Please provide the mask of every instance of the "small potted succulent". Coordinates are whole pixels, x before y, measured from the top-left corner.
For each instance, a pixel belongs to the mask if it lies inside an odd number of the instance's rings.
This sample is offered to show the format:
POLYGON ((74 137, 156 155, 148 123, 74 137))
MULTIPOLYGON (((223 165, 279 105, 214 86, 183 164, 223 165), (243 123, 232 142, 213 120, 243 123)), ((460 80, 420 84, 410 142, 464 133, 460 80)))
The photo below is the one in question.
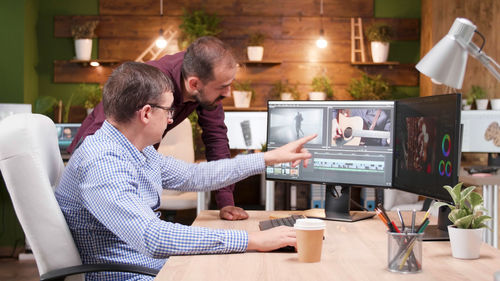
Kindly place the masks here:
POLYGON ((232 93, 233 95, 234 103, 235 107, 240 108, 246 108, 250 107, 251 100, 254 93, 254 90, 251 84, 251 81, 234 81, 232 85, 233 89, 232 93))
POLYGON ((270 93, 270 98, 275 100, 279 99, 284 100, 298 100, 299 98, 299 93, 297 89, 297 85, 292 85, 288 83, 288 81, 283 82, 280 80, 275 83, 274 83, 270 93))
POLYGON ((388 57, 389 49, 389 43, 392 38, 393 34, 392 28, 388 25, 384 23, 375 23, 367 28, 366 33, 367 40, 371 42, 371 50, 373 62, 377 63, 386 62, 388 57))
POLYGON ((262 61, 264 48, 263 43, 265 39, 265 35, 260 32, 256 32, 251 34, 250 35, 247 48, 247 53, 249 61, 262 61))
POLYGON ((92 40, 95 36, 95 30, 99 22, 100 21, 87 21, 80 24, 76 24, 72 25, 71 30, 72 37, 74 38, 75 48, 75 55, 76 55, 75 59, 80 60, 85 60, 87 61, 91 59, 92 44, 92 40))
POLYGON ((315 77, 314 77, 311 83, 312 91, 313 92, 309 92, 309 99, 312 100, 319 100, 332 99, 334 95, 334 92, 332 87, 332 83, 330 79, 324 75, 319 75, 315 77))
POLYGON ((484 222, 490 220, 491 217, 483 214, 487 211, 483 205, 483 200, 480 194, 474 192, 475 186, 470 186, 462 190, 463 183, 459 183, 453 187, 445 185, 444 187, 449 193, 453 201, 453 205, 442 202, 437 202, 433 205, 438 208, 442 206, 450 207, 451 211, 448 217, 453 224, 447 227, 448 229, 453 257, 461 259, 477 259, 480 255, 480 248, 484 231, 487 227, 484 222))
POLYGON ((479 110, 486 110, 488 105, 489 100, 488 100, 487 96, 487 92, 480 86, 476 85, 472 85, 470 89, 467 94, 469 96, 473 97, 473 100, 474 98, 476 104, 476 108, 479 110))

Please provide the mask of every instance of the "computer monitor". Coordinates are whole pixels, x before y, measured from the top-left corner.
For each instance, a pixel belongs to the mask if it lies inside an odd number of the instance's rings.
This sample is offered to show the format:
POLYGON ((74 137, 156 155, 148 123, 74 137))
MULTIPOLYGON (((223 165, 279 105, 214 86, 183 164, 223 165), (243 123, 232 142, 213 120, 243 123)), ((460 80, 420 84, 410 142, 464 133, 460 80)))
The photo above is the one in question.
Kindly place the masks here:
MULTIPOLYGON (((461 132, 460 117, 461 94, 447 94, 433 96, 405 99, 396 102, 394 164, 393 186, 398 189, 443 201, 452 202, 451 195, 442 187, 446 185, 455 186, 458 182, 458 175, 460 163, 461 132)), ((438 235, 435 239, 446 239, 448 233, 433 233, 432 227, 425 230, 427 235, 438 235)), ((446 230, 447 215, 440 215, 438 225, 440 230, 446 230)))
POLYGON ((266 168, 266 178, 270 180, 277 180, 298 182, 326 184, 325 209, 327 219, 347 221, 354 221, 365 218, 372 217, 373 213, 350 213, 350 186, 355 185, 378 187, 390 187, 392 183, 393 143, 394 101, 268 101, 268 116, 267 149, 271 150, 289 142, 304 136, 316 133, 317 137, 305 146, 313 156, 307 169, 302 164, 297 167, 291 167, 289 163, 275 165, 266 168), (341 190, 336 189, 335 185, 341 186, 341 190))
POLYGON ((77 132, 81 125, 80 123, 56 123, 55 125, 57 130, 59 147, 61 152, 65 152, 66 150, 73 140, 77 133, 77 132))
MULTIPOLYGON (((500 164, 500 115, 500 111, 490 110, 486 111, 482 110, 466 110, 461 112, 462 134, 462 144, 461 148, 462 152, 488 153, 488 166, 497 166, 494 168, 499 168, 500 164)), ((485 168, 483 167, 474 167, 477 168, 485 168)))

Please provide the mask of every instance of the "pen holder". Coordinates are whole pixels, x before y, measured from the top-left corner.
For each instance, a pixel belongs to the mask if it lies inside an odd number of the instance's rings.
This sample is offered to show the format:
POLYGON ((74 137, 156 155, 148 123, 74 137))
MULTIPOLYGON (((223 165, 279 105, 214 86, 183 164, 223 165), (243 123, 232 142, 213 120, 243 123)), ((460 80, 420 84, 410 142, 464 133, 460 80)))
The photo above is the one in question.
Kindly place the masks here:
POLYGON ((423 233, 402 233, 388 232, 388 270, 393 272, 406 273, 419 273, 422 269, 422 243, 423 233))

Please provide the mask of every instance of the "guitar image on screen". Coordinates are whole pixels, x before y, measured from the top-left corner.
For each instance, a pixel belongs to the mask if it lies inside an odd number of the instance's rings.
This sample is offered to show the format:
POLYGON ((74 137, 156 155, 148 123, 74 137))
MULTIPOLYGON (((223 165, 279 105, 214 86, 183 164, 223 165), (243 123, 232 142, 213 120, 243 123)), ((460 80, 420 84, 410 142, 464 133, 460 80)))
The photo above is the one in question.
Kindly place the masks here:
MULTIPOLYGON (((384 131, 366 130, 362 127, 364 123, 362 118, 358 116, 354 116, 348 117, 343 114, 338 114, 338 127, 342 133, 341 137, 340 139, 332 138, 332 146, 341 145, 360 146, 362 138, 367 138, 390 139, 390 131, 384 131)), ((332 126, 332 136, 337 136, 337 130, 336 126, 332 126)))

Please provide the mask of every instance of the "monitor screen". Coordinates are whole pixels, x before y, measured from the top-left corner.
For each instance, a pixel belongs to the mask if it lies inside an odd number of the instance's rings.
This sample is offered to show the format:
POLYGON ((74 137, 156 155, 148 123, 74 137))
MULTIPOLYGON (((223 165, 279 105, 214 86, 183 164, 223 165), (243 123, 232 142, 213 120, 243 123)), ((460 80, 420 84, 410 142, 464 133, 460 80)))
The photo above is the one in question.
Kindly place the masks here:
POLYGON ((77 123, 55 123, 57 131, 59 147, 61 151, 65 151, 69 145, 70 145, 76 135, 79 128, 80 128, 81 124, 77 123))
POLYGON ((262 147, 266 142, 266 130, 262 129, 267 126, 267 112, 263 111, 262 112, 254 111, 227 111, 225 114, 225 124, 228 130, 227 135, 229 142, 230 149, 262 149, 262 147))
POLYGON ((461 94, 456 94, 441 95, 406 99, 397 101, 396 108, 394 167, 394 187, 402 190, 445 201, 450 201, 451 197, 442 186, 447 185, 454 186, 458 181, 458 175, 460 156, 460 112, 461 94))
POLYGON ((315 183, 390 187, 392 183, 393 140, 394 102, 390 101, 268 101, 268 119, 267 148, 271 150, 301 137, 316 133, 317 137, 305 146, 313 156, 307 169, 302 164, 297 167, 292 167, 287 163, 266 167, 266 179, 315 183))

